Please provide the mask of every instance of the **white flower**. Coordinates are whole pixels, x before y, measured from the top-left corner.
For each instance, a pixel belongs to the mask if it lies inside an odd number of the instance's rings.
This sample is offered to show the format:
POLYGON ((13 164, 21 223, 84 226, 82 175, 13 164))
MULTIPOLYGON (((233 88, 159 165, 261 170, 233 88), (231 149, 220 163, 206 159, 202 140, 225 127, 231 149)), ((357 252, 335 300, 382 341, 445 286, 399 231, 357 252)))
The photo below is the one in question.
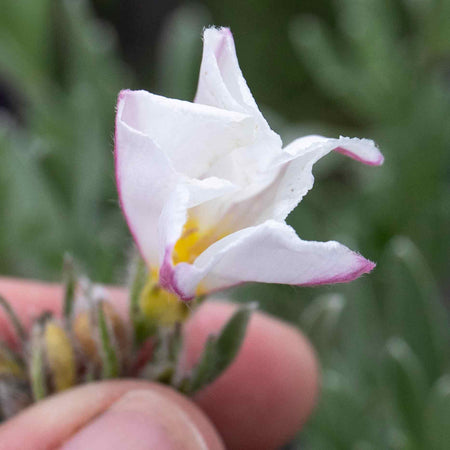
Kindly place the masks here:
POLYGON ((381 165, 384 158, 371 140, 346 138, 330 139, 319 136, 302 136, 283 149, 280 137, 272 131, 257 107, 239 67, 231 32, 225 28, 209 28, 204 31, 204 44, 198 89, 194 103, 166 98, 143 91, 122 91, 118 98, 115 142, 116 176, 120 200, 127 222, 142 255, 153 272, 158 273, 161 285, 186 301, 197 295, 249 281, 303 285, 309 285, 350 281, 371 270, 374 264, 337 242, 302 241, 284 221, 313 185, 312 167, 321 157, 334 150, 370 165, 381 165))

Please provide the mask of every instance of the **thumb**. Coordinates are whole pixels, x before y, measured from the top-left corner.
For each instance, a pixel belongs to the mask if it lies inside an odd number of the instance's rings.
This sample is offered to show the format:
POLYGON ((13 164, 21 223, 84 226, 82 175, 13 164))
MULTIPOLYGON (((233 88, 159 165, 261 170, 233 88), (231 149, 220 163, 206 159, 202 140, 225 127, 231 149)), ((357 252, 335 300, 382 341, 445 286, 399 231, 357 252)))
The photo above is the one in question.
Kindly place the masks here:
POLYGON ((224 448, 218 435, 202 412, 188 399, 168 388, 153 383, 129 381, 95 383, 73 389, 37 404, 0 426, 0 441, 7 448, 12 450, 25 448, 42 449, 60 447, 65 450, 74 450, 92 448, 113 450, 117 449, 142 450, 152 449, 169 450, 182 448, 188 450, 218 450, 224 448))

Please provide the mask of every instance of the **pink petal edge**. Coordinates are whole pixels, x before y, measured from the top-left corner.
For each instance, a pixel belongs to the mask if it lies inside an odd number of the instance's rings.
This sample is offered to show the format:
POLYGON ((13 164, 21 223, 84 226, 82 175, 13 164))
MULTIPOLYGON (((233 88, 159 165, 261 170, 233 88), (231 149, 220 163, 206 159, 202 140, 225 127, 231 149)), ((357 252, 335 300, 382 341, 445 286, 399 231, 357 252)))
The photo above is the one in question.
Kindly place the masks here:
POLYGON ((358 268, 354 270, 354 271, 328 278, 321 278, 305 283, 300 284, 300 286, 314 286, 326 284, 345 283, 353 281, 358 278, 362 275, 371 272, 375 268, 376 264, 360 255, 358 255, 358 268))
POLYGON ((218 61, 221 57, 228 40, 229 38, 234 43, 233 36, 230 29, 225 27, 223 27, 218 30, 222 36, 221 42, 220 43, 218 47, 216 48, 215 53, 216 58, 218 61))
POLYGON ((379 166, 383 164, 384 160, 384 156, 380 152, 377 160, 373 161, 362 158, 360 156, 353 152, 349 150, 342 147, 337 147, 333 150, 339 153, 349 157, 357 161, 370 166, 379 166))
POLYGON ((119 105, 125 98, 128 93, 133 91, 129 89, 124 89, 119 92, 116 107, 115 129, 114 138, 114 155, 115 175, 115 179, 117 188, 119 204, 133 239, 140 254, 145 261, 146 259, 138 241, 136 232, 135 232, 123 205, 122 197, 121 184, 118 167, 119 166, 118 149, 118 140, 117 136, 118 130, 118 123, 120 119, 119 114, 119 105))

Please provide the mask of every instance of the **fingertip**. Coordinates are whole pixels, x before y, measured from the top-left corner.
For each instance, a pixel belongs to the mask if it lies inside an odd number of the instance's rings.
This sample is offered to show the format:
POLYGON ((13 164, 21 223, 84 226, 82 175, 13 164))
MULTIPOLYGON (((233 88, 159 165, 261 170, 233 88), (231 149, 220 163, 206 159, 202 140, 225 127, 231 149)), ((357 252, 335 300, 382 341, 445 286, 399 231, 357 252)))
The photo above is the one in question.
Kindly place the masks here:
POLYGON ((87 448, 111 450, 117 449, 140 450, 154 449, 165 450, 174 450, 182 448, 188 450, 218 450, 223 449, 220 439, 208 421, 196 410, 195 406, 183 398, 163 388, 151 389, 147 388, 128 392, 97 418, 79 431, 62 446, 62 450, 83 450, 87 448))
MULTIPOLYGON (((211 419, 221 433, 228 448, 264 449, 276 448, 287 442, 302 426, 311 412, 316 402, 318 390, 318 366, 314 351, 305 337, 296 329, 278 320, 261 313, 255 313, 251 319, 244 344, 236 360, 223 376, 196 396, 195 400, 211 419)), ((187 325, 186 338, 186 363, 191 367, 200 355, 207 336, 221 328, 236 307, 232 304, 213 302, 204 304, 187 325)))
POLYGON ((185 397, 169 388, 158 384, 141 381, 125 380, 95 383, 75 388, 40 402, 0 426, 0 441, 7 449, 36 448, 60 448, 71 450, 91 448, 113 450, 117 449, 142 450, 157 448, 163 450, 183 448, 187 450, 220 450, 224 448, 220 438, 210 422, 199 408, 185 397))

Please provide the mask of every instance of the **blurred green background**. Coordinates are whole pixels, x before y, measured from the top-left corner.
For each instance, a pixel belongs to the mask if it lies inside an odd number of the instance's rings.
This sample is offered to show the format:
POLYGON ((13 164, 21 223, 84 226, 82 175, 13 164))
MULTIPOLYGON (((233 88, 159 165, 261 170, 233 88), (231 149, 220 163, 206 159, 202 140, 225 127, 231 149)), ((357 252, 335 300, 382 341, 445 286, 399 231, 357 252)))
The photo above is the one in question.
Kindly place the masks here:
POLYGON ((108 283, 124 280, 131 239, 119 210, 114 183, 112 150, 114 107, 118 91, 123 88, 142 88, 174 98, 193 99, 201 54, 201 29, 208 24, 231 26, 241 67, 260 108, 285 143, 304 134, 359 136, 375 139, 387 159, 381 168, 368 168, 338 155, 331 155, 315 166, 316 186, 288 219, 303 239, 339 240, 379 264, 372 274, 350 284, 309 289, 257 284, 230 292, 238 301, 258 300, 262 308, 301 327, 314 343, 323 366, 322 395, 317 410, 300 436, 287 449, 450 449, 449 259, 450 243, 450 0, 222 1, 185 2, 179 1, 0 0, 0 274, 59 280, 64 251, 70 252, 93 280, 108 283))

